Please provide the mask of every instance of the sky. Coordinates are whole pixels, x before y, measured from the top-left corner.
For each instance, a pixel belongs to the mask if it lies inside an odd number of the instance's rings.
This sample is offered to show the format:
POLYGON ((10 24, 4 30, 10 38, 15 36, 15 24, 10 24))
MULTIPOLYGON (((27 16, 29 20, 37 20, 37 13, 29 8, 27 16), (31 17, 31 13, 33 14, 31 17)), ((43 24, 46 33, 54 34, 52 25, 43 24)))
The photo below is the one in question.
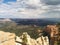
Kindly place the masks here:
POLYGON ((0 0, 0 18, 60 18, 60 0, 0 0))

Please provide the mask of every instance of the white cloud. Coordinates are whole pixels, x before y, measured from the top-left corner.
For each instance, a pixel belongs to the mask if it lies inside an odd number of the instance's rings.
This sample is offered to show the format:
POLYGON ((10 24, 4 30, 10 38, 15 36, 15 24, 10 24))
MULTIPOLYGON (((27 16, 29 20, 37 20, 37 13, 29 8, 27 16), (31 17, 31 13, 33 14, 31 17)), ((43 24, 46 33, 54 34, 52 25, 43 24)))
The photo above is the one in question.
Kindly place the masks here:
MULTIPOLYGON (((5 17, 11 17, 12 18, 13 17, 14 18, 15 17, 15 18, 42 18, 45 17, 45 16, 41 15, 42 13, 48 12, 48 11, 51 11, 51 9, 56 11, 57 10, 60 11, 59 9, 60 9, 60 5, 57 5, 58 6, 46 5, 39 0, 24 0, 22 1, 22 0, 17 0, 17 2, 8 2, 6 5, 5 3, 0 4, 0 15, 2 15, 3 18, 5 16, 5 17), (59 9, 56 8, 59 8, 59 9)), ((47 17, 47 16, 46 16, 47 17)))
MULTIPOLYGON (((0 15, 13 15, 14 17, 27 18, 38 18, 39 16, 38 15, 46 11, 44 10, 42 10, 40 6, 38 4, 39 1, 35 0, 36 1, 32 0, 34 1, 30 0, 28 2, 26 1, 27 2, 23 1, 24 2, 19 1, 15 2, 8 2, 8 4, 3 4, 5 3, 1 4, 0 9, 0 15), (26 3, 25 4, 23 3, 25 2, 26 3), (36 9, 33 8, 37 7, 36 8, 36 9), (29 7, 30 5, 31 7, 29 7), (32 6, 33 6, 34 7, 32 7, 32 6), (29 8, 29 9, 28 10, 28 8, 29 8), (31 9, 30 10, 30 8, 31 8, 31 9)), ((42 5, 41 4, 41 6, 42 6, 42 5)))

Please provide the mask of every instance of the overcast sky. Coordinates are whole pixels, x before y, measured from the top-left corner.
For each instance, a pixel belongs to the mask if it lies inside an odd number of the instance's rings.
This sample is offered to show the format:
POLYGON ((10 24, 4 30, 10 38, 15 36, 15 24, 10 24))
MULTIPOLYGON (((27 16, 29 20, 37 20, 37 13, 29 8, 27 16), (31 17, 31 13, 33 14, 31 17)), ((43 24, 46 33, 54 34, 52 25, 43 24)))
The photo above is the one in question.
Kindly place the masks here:
POLYGON ((60 0, 0 0, 0 18, 60 18, 60 0))

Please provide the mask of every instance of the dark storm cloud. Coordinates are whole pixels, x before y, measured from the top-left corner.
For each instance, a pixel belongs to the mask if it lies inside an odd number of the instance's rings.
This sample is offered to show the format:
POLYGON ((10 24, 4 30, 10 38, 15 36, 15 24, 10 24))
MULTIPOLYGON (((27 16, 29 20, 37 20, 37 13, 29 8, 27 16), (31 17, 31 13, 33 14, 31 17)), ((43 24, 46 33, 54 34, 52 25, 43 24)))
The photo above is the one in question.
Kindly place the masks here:
POLYGON ((59 5, 60 4, 60 0, 41 0, 42 2, 48 5, 59 5))

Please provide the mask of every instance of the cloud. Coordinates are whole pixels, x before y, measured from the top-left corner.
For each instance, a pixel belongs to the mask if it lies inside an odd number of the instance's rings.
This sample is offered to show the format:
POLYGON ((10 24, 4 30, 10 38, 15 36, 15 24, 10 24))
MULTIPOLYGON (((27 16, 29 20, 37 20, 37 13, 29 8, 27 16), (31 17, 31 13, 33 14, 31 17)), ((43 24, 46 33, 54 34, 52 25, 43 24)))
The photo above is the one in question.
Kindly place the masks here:
POLYGON ((51 11, 47 12, 41 15, 44 16, 46 19, 46 17, 49 18, 60 18, 60 11, 51 11))
POLYGON ((5 0, 0 0, 0 4, 1 3, 5 0))
MULTIPOLYGON (((25 1, 9 2, 6 5, 5 3, 1 4, 1 6, 0 6, 0 15, 8 15, 9 18, 9 15, 15 16, 14 17, 20 17, 20 18, 38 18, 39 16, 38 15, 46 11, 46 10, 43 10, 42 7, 39 7, 42 6, 43 6, 38 3, 39 1, 37 1, 35 0, 35 1, 34 0, 32 1, 32 0, 28 0, 28 1, 27 0, 24 0, 25 1), (34 3, 33 3, 34 2, 34 3), (40 5, 40 6, 39 5, 40 5)), ((7 17, 5 16, 5 17, 7 17)))
MULTIPOLYGON (((47 17, 52 17, 52 15, 51 14, 49 15, 49 14, 47 14, 48 11, 50 13, 50 12, 52 13, 51 11, 55 12, 54 11, 60 11, 59 9, 60 9, 60 5, 57 5, 55 6, 55 5, 52 6, 52 5, 48 5, 42 2, 41 2, 41 0, 17 0, 17 2, 7 2, 7 3, 2 3, 0 4, 0 15, 1 17, 7 17, 7 18, 47 18, 47 17), (45 14, 45 15, 44 14, 45 14), (51 15, 51 16, 50 15, 51 15)), ((55 18, 56 16, 54 16, 55 18)), ((57 15, 57 14, 56 15, 57 15)), ((59 16, 59 15, 58 16, 59 16)))
POLYGON ((60 0, 40 0, 43 2, 48 5, 56 5, 60 4, 60 0))

